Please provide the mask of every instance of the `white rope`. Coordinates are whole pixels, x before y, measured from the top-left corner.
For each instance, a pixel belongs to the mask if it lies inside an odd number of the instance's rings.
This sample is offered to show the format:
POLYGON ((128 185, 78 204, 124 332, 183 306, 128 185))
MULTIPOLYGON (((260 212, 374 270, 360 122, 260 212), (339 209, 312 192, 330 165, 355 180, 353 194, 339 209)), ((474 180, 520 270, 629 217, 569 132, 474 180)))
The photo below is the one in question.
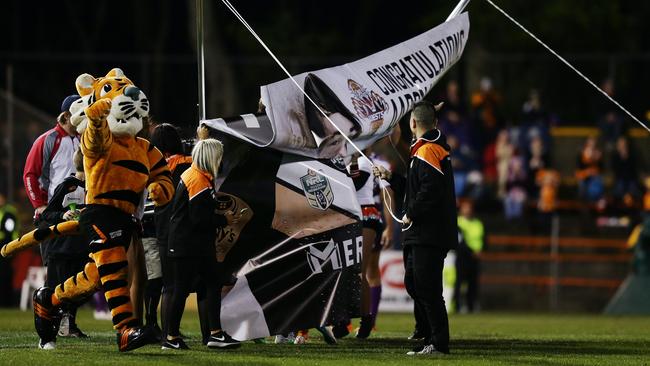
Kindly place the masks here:
MULTIPOLYGON (((246 28, 267 52, 290 79, 295 85, 313 105, 336 129, 359 154, 368 160, 373 167, 376 167, 372 161, 363 152, 329 117, 320 107, 304 90, 275 55, 235 8, 228 0, 221 0, 224 4, 237 18, 246 28)), ((384 201, 389 212, 393 219, 403 225, 403 221, 394 214, 392 210, 391 201, 387 192, 387 188, 383 183, 381 179, 379 179, 379 184, 382 190, 384 201)))
POLYGON ((575 67, 565 59, 547 45, 512 17, 491 0, 485 0, 512 22, 535 40, 582 78, 624 112, 646 130, 650 133, 650 128, 643 123, 619 103, 599 87, 575 67))

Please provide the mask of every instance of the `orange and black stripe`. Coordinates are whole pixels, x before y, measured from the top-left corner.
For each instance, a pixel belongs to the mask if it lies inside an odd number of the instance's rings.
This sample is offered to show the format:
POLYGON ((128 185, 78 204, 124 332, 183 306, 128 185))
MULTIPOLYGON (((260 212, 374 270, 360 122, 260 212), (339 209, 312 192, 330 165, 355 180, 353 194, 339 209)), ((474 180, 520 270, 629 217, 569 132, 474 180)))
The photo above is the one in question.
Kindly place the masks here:
POLYGON ((160 186, 162 194, 159 204, 167 203, 173 197, 174 189, 170 172, 167 166, 166 161, 158 149, 154 147, 146 140, 140 138, 124 137, 115 138, 107 155, 97 159, 86 157, 84 162, 89 183, 87 187, 88 191, 87 204, 101 204, 116 207, 127 213, 132 214, 140 202, 142 192, 149 184, 156 183, 160 186))
POLYGON ((431 143, 432 144, 425 144, 417 149, 417 150, 413 156, 426 163, 440 173, 444 175, 441 163, 443 160, 449 156, 449 152, 445 148, 440 145, 431 143))

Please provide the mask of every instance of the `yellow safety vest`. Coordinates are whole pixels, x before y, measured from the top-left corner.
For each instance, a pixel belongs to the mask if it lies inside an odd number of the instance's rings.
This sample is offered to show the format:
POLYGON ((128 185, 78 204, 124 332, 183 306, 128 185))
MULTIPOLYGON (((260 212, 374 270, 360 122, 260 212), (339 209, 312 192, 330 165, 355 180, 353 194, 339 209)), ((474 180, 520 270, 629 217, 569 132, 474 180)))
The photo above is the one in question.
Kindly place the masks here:
POLYGON ((459 215, 458 220, 458 226, 468 247, 475 253, 479 253, 482 251, 484 242, 484 227, 481 221, 478 218, 468 219, 459 215))

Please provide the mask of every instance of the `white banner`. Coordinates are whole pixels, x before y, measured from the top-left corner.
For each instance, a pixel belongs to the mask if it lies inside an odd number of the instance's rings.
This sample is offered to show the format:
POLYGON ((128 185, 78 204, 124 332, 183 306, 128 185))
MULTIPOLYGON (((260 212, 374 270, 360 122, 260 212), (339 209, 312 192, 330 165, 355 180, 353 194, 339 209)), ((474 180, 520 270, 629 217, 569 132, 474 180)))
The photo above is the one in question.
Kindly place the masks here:
MULTIPOLYGON (((469 30, 469 16, 464 13, 416 37, 357 61, 339 66, 301 74, 294 77, 298 83, 338 127, 362 149, 389 133, 402 117, 409 112, 413 104, 423 98, 446 72, 460 59, 468 38, 469 30)), ((315 158, 332 158, 339 155, 346 156, 353 152, 345 139, 306 98, 289 78, 261 88, 261 96, 266 109, 266 115, 245 115, 232 119, 215 119, 203 122, 214 128, 259 146, 270 146, 279 150, 315 158)))

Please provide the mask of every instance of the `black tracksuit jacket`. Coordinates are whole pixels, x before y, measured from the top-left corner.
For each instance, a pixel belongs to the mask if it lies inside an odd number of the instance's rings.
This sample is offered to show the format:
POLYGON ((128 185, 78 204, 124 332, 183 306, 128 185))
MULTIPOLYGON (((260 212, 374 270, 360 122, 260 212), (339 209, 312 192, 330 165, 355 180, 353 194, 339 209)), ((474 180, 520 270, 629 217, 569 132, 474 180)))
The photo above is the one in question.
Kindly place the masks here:
POLYGON ((454 188, 454 180, 450 157, 449 156, 450 148, 447 144, 445 136, 436 128, 426 133, 411 146, 411 154, 410 165, 407 176, 406 192, 404 207, 407 215, 413 223, 410 229, 404 233, 404 245, 418 245, 435 247, 445 251, 456 248, 458 239, 456 200, 454 188))
POLYGON ((169 233, 168 249, 167 254, 171 257, 191 257, 212 256, 216 258, 216 250, 215 241, 218 228, 227 226, 227 219, 222 215, 217 213, 217 204, 216 197, 211 176, 193 165, 181 175, 181 180, 177 187, 172 204, 172 212, 169 233))

